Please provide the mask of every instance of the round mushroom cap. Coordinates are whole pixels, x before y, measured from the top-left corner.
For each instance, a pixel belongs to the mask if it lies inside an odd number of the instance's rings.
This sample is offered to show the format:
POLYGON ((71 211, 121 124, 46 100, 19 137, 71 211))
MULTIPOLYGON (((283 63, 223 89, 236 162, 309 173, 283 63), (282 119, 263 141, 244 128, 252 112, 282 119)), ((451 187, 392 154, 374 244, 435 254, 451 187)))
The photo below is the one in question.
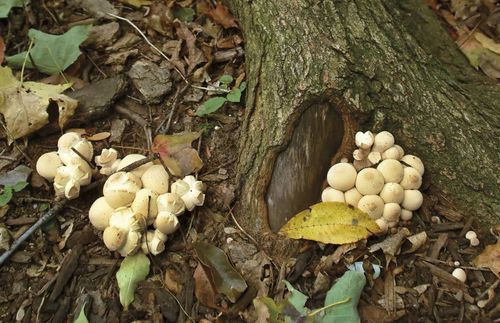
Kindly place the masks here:
POLYGON ((38 174, 46 179, 51 182, 53 182, 59 167, 64 166, 57 152, 49 152, 40 156, 37 161, 36 166, 36 170, 38 174))
MULTIPOLYGON (((130 154, 121 159, 121 160, 118 165, 117 172, 133 163, 143 159, 147 158, 146 156, 139 154, 130 154)), ((148 168, 152 166, 153 165, 152 161, 138 167, 131 171, 129 172, 140 178, 142 177, 142 176, 148 168)))
POLYGON ((386 183, 383 187, 379 195, 381 196, 385 203, 396 203, 400 204, 403 200, 404 196, 404 190, 400 184, 396 183, 386 183))
POLYGON ((58 145, 58 153, 60 158, 65 165, 68 165, 77 163, 79 162, 74 160, 91 161, 93 154, 93 148, 92 143, 78 134, 74 133, 67 133, 60 138, 58 145), (79 154, 75 153, 73 149, 79 152, 79 154), (69 137, 62 138, 67 135, 69 137))
POLYGON ((399 204, 395 203, 386 203, 384 206, 383 215, 382 215, 384 219, 385 219, 389 222, 395 222, 399 221, 400 216, 401 212, 401 208, 399 204))
POLYGON ((368 149, 373 145, 375 136, 369 131, 368 131, 364 133, 362 132, 357 132, 355 136, 355 142, 356 146, 362 149, 368 149))
POLYGON ((111 251, 115 251, 121 248, 125 243, 127 236, 127 232, 116 227, 110 226, 104 230, 103 235, 103 241, 107 248, 111 251))
POLYGON ((414 211, 418 209, 422 205, 423 201, 423 197, 422 193, 418 190, 404 190, 404 197, 401 206, 405 209, 409 210, 410 211, 414 211))
POLYGON ((89 219, 92 225, 97 229, 101 231, 105 230, 105 228, 109 226, 109 219, 114 210, 106 201, 104 197, 100 197, 94 201, 89 210, 89 219))
POLYGON ((131 205, 132 211, 139 214, 145 218, 148 224, 152 224, 158 213, 157 202, 158 194, 150 189, 146 188, 138 190, 131 205))
POLYGON ((134 199, 136 194, 141 188, 142 184, 140 179, 135 175, 131 173, 121 172, 116 172, 109 177, 105 183, 103 189, 103 194, 107 202, 111 207, 116 208, 127 205, 131 204, 134 199))
POLYGON ((369 153, 367 158, 373 165, 378 163, 382 160, 382 156, 380 152, 373 151, 369 153))
POLYGON ((146 170, 142 176, 141 179, 144 187, 150 189, 160 195, 168 192, 169 184, 169 175, 162 165, 153 165, 146 170))
POLYGON ((403 209, 401 209, 401 212, 400 219, 404 221, 409 221, 411 220, 413 216, 413 212, 409 210, 403 209))
POLYGON ((72 147, 79 141, 82 139, 81 135, 75 132, 68 132, 64 134, 58 139, 58 150, 64 150, 64 151, 68 150, 72 147))
POLYGON ((456 268, 452 273, 453 276, 462 282, 465 283, 467 277, 466 276, 466 272, 461 268, 456 268))
POLYGON ((364 195, 374 195, 380 193, 384 185, 384 178, 382 174, 377 170, 373 168, 365 168, 360 171, 355 181, 356 187, 359 192, 364 195))
POLYGON ((344 194, 342 191, 337 190, 330 187, 328 187, 323 190, 321 197, 322 202, 338 202, 345 203, 345 199, 344 194))
POLYGON ((166 193, 159 196, 157 200, 158 210, 160 212, 166 212, 171 213, 177 216, 182 215, 185 211, 185 205, 183 201, 179 195, 175 193, 166 193))
POLYGON ((422 177, 416 169, 412 167, 405 167, 403 170, 403 177, 400 183, 400 184, 405 190, 412 189, 419 189, 422 183, 422 177))
POLYGON ((392 159, 386 159, 381 162, 377 167, 377 169, 382 175, 384 177, 385 183, 400 183, 403 178, 404 172, 404 168, 402 164, 398 160, 392 159))
POLYGON ((465 238, 469 240, 476 238, 477 238, 477 236, 476 232, 472 231, 469 231, 465 234, 465 238))
POLYGON ((401 159, 401 161, 409 165, 413 168, 417 170, 421 177, 422 176, 423 176, 425 170, 424 165, 420 158, 416 156, 412 155, 404 155, 401 159))
POLYGON ((167 235, 172 233, 176 231, 179 227, 179 222, 177 216, 169 212, 159 212, 159 213, 154 223, 154 227, 160 231, 161 232, 167 235))
POLYGON ((384 203, 381 197, 377 195, 366 195, 361 198, 358 204, 358 208, 362 211, 366 213, 367 213, 370 218, 375 220, 381 217, 382 217, 384 207, 384 203))
POLYGON ((142 233, 143 232, 137 231, 129 231, 125 243, 118 251, 120 255, 124 257, 135 254, 141 247, 142 233))
POLYGON ((392 159, 399 160, 402 156, 401 154, 400 156, 400 151, 395 145, 383 152, 382 157, 383 160, 392 159))
POLYGON ((356 170, 352 164, 346 163, 339 163, 332 166, 329 170, 327 174, 327 180, 329 185, 333 188, 340 191, 344 192, 354 187, 356 180, 357 174, 356 170))
POLYGON ((117 160, 118 156, 118 151, 113 148, 107 149, 106 148, 101 151, 101 154, 95 157, 95 163, 99 166, 104 167, 108 167, 110 166, 117 160))
POLYGON ((349 190, 344 193, 345 201, 346 203, 355 207, 357 207, 359 203, 359 201, 362 197, 363 196, 355 187, 349 190))
POLYGON ((376 135, 374 139, 374 143, 371 151, 383 153, 386 150, 393 146, 395 142, 394 136, 389 132, 387 131, 382 131, 376 135))
POLYGON ((375 222, 379 227, 381 229, 382 233, 386 233, 388 230, 388 222, 382 217, 377 219, 376 218, 375 222))

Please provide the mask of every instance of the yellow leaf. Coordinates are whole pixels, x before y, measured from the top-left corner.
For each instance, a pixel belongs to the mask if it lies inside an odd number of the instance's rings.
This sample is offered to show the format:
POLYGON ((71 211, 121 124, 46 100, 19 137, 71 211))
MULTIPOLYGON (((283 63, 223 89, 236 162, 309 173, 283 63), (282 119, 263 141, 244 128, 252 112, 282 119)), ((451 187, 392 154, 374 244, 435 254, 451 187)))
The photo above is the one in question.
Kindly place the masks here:
POLYGON ((137 8, 141 7, 142 6, 146 6, 151 4, 152 2, 152 0, 121 0, 124 2, 137 8))
POLYGON ((376 223, 367 214, 356 208, 352 208, 346 204, 338 202, 324 202, 313 205, 308 209, 301 212, 291 219, 281 228, 280 232, 293 239, 305 239, 312 240, 324 243, 337 244, 343 244, 355 242, 364 239, 373 234, 379 233, 380 229, 376 223))
POLYGON ((497 43, 492 39, 480 32, 475 32, 474 35, 477 41, 481 43, 483 47, 488 49, 496 53, 496 54, 500 54, 500 44, 497 43))
POLYGON ((478 267, 485 267, 489 268, 494 274, 500 277, 500 238, 495 245, 489 245, 485 247, 484 251, 473 260, 474 265, 478 267))

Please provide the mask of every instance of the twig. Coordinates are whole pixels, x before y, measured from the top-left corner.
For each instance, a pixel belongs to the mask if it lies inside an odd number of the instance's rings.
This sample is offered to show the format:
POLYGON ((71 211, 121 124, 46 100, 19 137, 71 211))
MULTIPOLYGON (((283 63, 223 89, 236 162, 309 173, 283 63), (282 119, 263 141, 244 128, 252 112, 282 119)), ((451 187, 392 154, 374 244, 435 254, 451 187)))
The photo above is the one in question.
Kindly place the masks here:
POLYGON ((115 111, 124 115, 142 127, 145 133, 148 150, 150 150, 152 145, 152 133, 151 128, 149 124, 143 117, 136 113, 120 105, 115 105, 114 107, 115 111))
POLYGON ((240 231, 245 234, 248 238, 252 240, 255 244, 257 246, 259 245, 257 241, 249 234, 243 229, 237 221, 233 213, 231 208, 229 212, 230 214, 232 219, 240 231))
POLYGON ((76 154, 88 164, 90 168, 95 169, 96 167, 92 162, 87 159, 84 155, 79 152, 76 148, 72 147, 71 146, 71 150, 76 154))
POLYGON ((179 104, 179 99, 185 92, 188 88, 190 84, 186 84, 183 88, 179 89, 175 95, 168 118, 169 119, 164 119, 156 129, 154 134, 158 134, 161 129, 165 123, 166 121, 167 123, 164 131, 164 133, 168 133, 168 132, 170 128, 173 116, 177 108, 178 102, 179 104))
POLYGON ((21 85, 23 84, 24 74, 25 66, 27 61, 28 55, 30 52, 34 42, 33 43, 33 39, 30 39, 29 48, 28 46, 27 54, 24 59, 23 62, 21 70, 21 74, 20 81, 21 85))
MULTIPOLYGON (((0 256, 0 267, 4 264, 7 259, 19 248, 21 244, 27 240, 31 235, 43 225, 55 217, 66 205, 70 201, 67 199, 56 199, 55 203, 50 210, 49 210, 36 222, 25 232, 12 243, 11 247, 0 256)), ((120 171, 128 172, 153 160, 156 159, 156 154, 152 157, 142 159, 129 165, 120 171)), ((107 176, 98 180, 83 188, 80 194, 85 193, 97 187, 104 182, 107 178, 107 176)))

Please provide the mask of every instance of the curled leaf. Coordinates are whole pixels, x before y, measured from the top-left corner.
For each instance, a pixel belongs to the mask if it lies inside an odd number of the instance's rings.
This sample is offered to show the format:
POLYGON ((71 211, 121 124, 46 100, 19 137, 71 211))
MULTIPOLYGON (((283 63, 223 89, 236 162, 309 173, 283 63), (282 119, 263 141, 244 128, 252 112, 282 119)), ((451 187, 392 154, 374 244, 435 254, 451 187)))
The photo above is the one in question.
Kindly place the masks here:
POLYGON ((183 133, 171 135, 158 135, 154 138, 153 143, 152 151, 159 154, 163 162, 172 174, 178 177, 182 177, 202 169, 203 163, 199 156, 197 151, 191 147, 192 142, 200 137, 201 133, 199 132, 189 132, 187 133, 183 133))

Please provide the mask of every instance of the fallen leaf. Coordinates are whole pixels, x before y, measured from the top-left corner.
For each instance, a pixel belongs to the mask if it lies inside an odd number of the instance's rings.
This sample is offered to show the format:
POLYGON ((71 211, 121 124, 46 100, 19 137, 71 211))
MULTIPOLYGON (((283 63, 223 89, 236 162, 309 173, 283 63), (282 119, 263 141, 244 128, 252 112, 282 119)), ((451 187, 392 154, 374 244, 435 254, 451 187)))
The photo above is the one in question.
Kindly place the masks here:
POLYGON ((196 115, 201 117, 211 113, 215 112, 221 108, 227 100, 226 98, 217 96, 209 99, 203 103, 201 107, 196 111, 196 115))
MULTIPOLYGON (((305 306, 306 300, 307 302, 308 297, 303 294, 299 291, 294 288, 289 282, 285 280, 285 285, 286 283, 287 288, 291 294, 288 296, 287 301, 290 305, 292 305, 297 312, 302 316, 306 315, 308 311, 308 310, 305 306)), ((286 305, 285 307, 285 312, 286 310, 286 305)))
POLYGON ((9 185, 14 186, 19 183, 21 182, 25 182, 27 181, 30 174, 31 174, 32 170, 31 168, 24 165, 20 165, 18 166, 12 170, 0 176, 0 185, 9 185))
POLYGON ((222 4, 221 0, 217 0, 216 7, 206 13, 209 16, 217 23, 221 25, 226 29, 233 27, 238 27, 238 26, 235 19, 226 6, 222 4))
MULTIPOLYGON (((1 1, 0 2, 0 18, 7 18, 10 11, 13 7, 23 7, 24 3, 24 0, 3 0, 1 1)), ((1 64, 1 59, 0 62, 1 64)))
POLYGON ((141 7, 142 6, 147 6, 151 4, 152 2, 152 0, 123 0, 121 1, 127 4, 131 5, 137 8, 141 7))
POLYGON ((208 276, 205 269, 201 263, 199 263, 195 270, 193 277, 195 282, 195 295, 198 300, 202 304, 210 308, 219 309, 219 307, 215 302, 217 293, 213 284, 214 284, 208 276))
POLYGON ((486 246, 482 253, 475 258, 473 262, 476 267, 484 267, 488 268, 496 275, 500 278, 500 238, 495 245, 490 245, 486 246))
POLYGON ((203 52, 203 51, 196 46, 196 38, 189 29, 185 23, 181 22, 176 22, 175 25, 177 34, 179 38, 185 40, 188 51, 188 55, 187 57, 188 63, 188 67, 187 74, 189 74, 200 64, 208 61, 203 52))
POLYGON ((136 255, 127 256, 122 262, 119 269, 116 274, 116 278, 118 283, 120 301, 126 311, 128 310, 128 306, 133 302, 135 290, 137 288, 137 284, 145 279, 149 273, 150 267, 150 262, 146 255, 141 252, 134 254, 136 255))
POLYGON ((280 232, 293 239, 305 239, 312 240, 324 243, 337 244, 342 244, 355 242, 368 237, 373 234, 380 232, 378 225, 365 213, 358 209, 351 207, 344 203, 336 202, 322 202, 314 205, 298 214, 291 219, 281 228, 280 232))
POLYGON ((268 297, 258 297, 253 300, 257 315, 257 323, 280 323, 284 321, 277 319, 282 311, 282 305, 278 306, 274 301, 274 300, 268 297))
POLYGON ((209 268, 216 290, 221 293, 227 296, 232 303, 236 302, 241 295, 247 288, 247 284, 240 274, 236 271, 229 261, 227 255, 220 249, 210 244, 203 242, 196 242, 194 245, 198 258, 203 265, 209 268))
POLYGON ((407 250, 403 252, 403 254, 412 253, 414 252, 424 245, 427 241, 427 235, 425 231, 424 231, 417 234, 407 237, 407 240, 411 243, 411 247, 407 250))
POLYGON ((171 135, 157 135, 153 141, 152 151, 159 154, 162 160, 172 174, 178 177, 182 177, 202 169, 203 163, 196 150, 191 147, 192 142, 200 137, 201 133, 197 132, 189 132, 187 133, 183 133, 171 135))
POLYGON ((173 10, 173 16, 183 22, 192 22, 196 13, 195 12, 192 8, 179 8, 173 10))
POLYGON ((327 293, 325 301, 325 307, 348 300, 347 302, 325 309, 325 314, 322 321, 326 323, 327 322, 358 323, 360 320, 357 308, 361 293, 366 283, 366 279, 364 274, 356 271, 347 271, 332 287, 327 293))
POLYGON ((0 112, 4 116, 10 143, 14 140, 25 136, 34 132, 49 123, 49 117, 47 109, 51 103, 57 104, 59 111, 59 125, 62 129, 68 119, 73 115, 77 106, 77 101, 67 96, 60 93, 70 87, 70 84, 60 85, 51 85, 34 82, 25 82, 21 84, 13 75, 10 68, 0 66, 0 112))
POLYGON ((78 59, 81 53, 79 46, 87 37, 92 29, 92 25, 80 25, 72 28, 62 35, 54 35, 45 33, 31 28, 28 33, 29 38, 35 43, 29 53, 29 59, 26 59, 27 51, 11 56, 6 57, 7 64, 18 68, 22 67, 24 63, 27 68, 35 68, 44 73, 49 74, 56 74, 63 71, 78 59))
POLYGON ((379 243, 373 245, 369 247, 369 251, 372 253, 378 250, 382 250, 386 256, 391 256, 390 260, 399 253, 401 246, 404 241, 406 237, 410 236, 410 232, 407 228, 403 228, 395 234, 386 238, 385 240, 379 243))
POLYGON ((99 132, 101 133, 97 133, 91 136, 85 137, 90 141, 101 141, 106 139, 110 137, 111 135, 111 133, 109 132, 99 132))
POLYGON ((490 50, 496 54, 500 54, 500 44, 495 42, 494 40, 488 37, 482 33, 478 31, 477 30, 474 34, 475 39, 480 42, 483 47, 490 50))
POLYGON ((81 310, 78 316, 73 323, 89 323, 89 322, 85 314, 85 306, 86 305, 82 306, 81 310))

